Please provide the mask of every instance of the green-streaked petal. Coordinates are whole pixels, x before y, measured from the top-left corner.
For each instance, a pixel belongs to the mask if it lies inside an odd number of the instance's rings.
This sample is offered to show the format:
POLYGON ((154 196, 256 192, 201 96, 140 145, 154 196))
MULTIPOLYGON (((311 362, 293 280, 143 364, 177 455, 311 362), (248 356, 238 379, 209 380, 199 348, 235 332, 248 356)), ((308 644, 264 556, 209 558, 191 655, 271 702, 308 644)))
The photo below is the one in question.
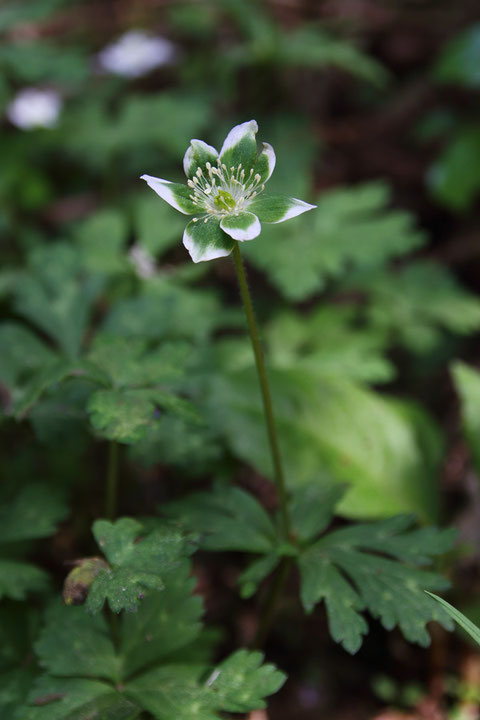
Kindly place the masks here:
POLYGON ((276 161, 275 153, 272 146, 268 143, 263 143, 262 151, 260 153, 255 164, 254 173, 260 175, 261 182, 264 183, 269 179, 275 167, 276 161))
POLYGON ((197 263, 229 255, 232 251, 234 246, 234 240, 221 230, 219 223, 219 218, 215 216, 209 216, 206 223, 204 218, 190 221, 185 229, 183 237, 183 243, 189 252, 193 262, 197 263))
POLYGON ((220 223, 220 226, 222 230, 235 240, 240 241, 250 240, 258 236, 261 231, 261 225, 258 219, 258 217, 251 212, 243 212, 236 215, 231 215, 224 217, 220 223))
POLYGON ((271 195, 263 194, 248 205, 248 210, 257 215, 261 222, 272 223, 279 223, 294 217, 318 206, 310 204, 298 199, 280 195, 271 195))
POLYGON ((202 141, 197 139, 192 139, 184 157, 183 164, 184 170, 187 178, 192 178, 199 166, 205 173, 206 169, 206 163, 210 162, 215 168, 217 164, 218 154, 217 150, 213 147, 202 141))
POLYGON ((241 163, 246 172, 254 167, 257 150, 257 146, 255 136, 258 130, 258 126, 256 120, 252 120, 236 126, 229 132, 223 144, 220 154, 220 161, 229 168, 233 166, 236 167, 241 163))
POLYGON ((150 187, 163 199, 173 207, 182 213, 188 215, 192 215, 198 212, 198 208, 193 203, 190 197, 192 191, 185 185, 177 183, 173 183, 169 181, 144 174, 140 178, 145 180, 150 187))

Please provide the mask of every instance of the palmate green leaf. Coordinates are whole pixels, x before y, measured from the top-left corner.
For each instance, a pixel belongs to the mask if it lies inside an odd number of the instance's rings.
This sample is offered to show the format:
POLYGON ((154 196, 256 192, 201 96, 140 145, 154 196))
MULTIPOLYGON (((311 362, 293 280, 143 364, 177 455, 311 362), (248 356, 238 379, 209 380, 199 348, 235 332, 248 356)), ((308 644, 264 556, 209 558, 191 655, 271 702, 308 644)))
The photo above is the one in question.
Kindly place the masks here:
POLYGON ((142 525, 131 518, 122 518, 113 523, 103 520, 96 521, 93 526, 94 536, 110 564, 110 569, 101 569, 96 576, 90 588, 86 604, 89 611, 94 613, 100 611, 106 601, 114 612, 125 610, 136 610, 146 590, 162 589, 164 585, 162 577, 163 573, 181 565, 188 554, 189 548, 185 539, 178 531, 167 528, 154 531, 142 538, 142 525))
POLYGON ((289 224, 263 228, 261 242, 248 244, 244 253, 255 265, 266 272, 269 278, 283 295, 290 300, 302 300, 323 289, 328 279, 339 277, 352 268, 377 268, 392 258, 400 256, 423 245, 425 241, 424 235, 415 228, 412 216, 408 212, 389 209, 390 199, 390 189, 385 183, 375 182, 364 184, 354 188, 332 190, 320 196, 317 209, 298 219, 294 229, 289 224))
MULTIPOLYGON (((165 574, 165 590, 151 592, 139 606, 137 613, 121 616, 116 651, 110 635, 108 623, 102 615, 90 616, 84 609, 53 605, 47 614, 47 622, 36 645, 40 663, 48 672, 38 682, 16 720, 58 720, 96 718, 133 720, 140 710, 149 712, 160 720, 196 719, 219 720, 222 711, 246 712, 264 705, 264 697, 278 690, 285 676, 270 665, 261 665, 263 657, 260 653, 238 652, 214 668, 205 659, 205 651, 201 651, 200 618, 202 607, 201 597, 191 595, 195 580, 190 577, 190 569, 186 563, 165 574)), ((109 526, 109 560, 121 561, 131 552, 109 526)))
POLYGON ((106 438, 128 444, 136 443, 143 437, 150 426, 154 424, 156 414, 161 411, 175 414, 194 422, 198 422, 198 416, 189 402, 166 392, 152 388, 141 390, 100 390, 93 393, 89 400, 87 408, 92 426, 106 438))
POLYGON ((388 71, 379 63, 371 57, 355 47, 351 39, 345 39, 334 35, 319 27, 304 25, 296 30, 281 35, 277 57, 279 63, 289 66, 300 67, 335 67, 348 72, 357 77, 379 86, 384 86, 388 80, 388 71))
POLYGON ((241 649, 237 651, 218 666, 206 681, 206 685, 213 696, 215 705, 223 711, 238 713, 265 707, 264 698, 278 691, 285 681, 285 675, 270 664, 262 665, 263 659, 263 654, 257 651, 253 652, 241 649))
POLYGON ((477 470, 480 474, 480 374, 478 370, 459 361, 452 366, 452 373, 456 389, 460 397, 461 403, 462 424, 464 433, 468 443, 477 470))
POLYGON ((470 334, 480 328, 480 299, 458 285, 452 274, 440 265, 424 261, 418 261, 397 273, 368 278, 368 289, 370 296, 370 304, 367 312, 370 323, 385 332, 393 335, 397 343, 406 346, 409 350, 419 353, 435 350, 445 330, 462 335, 470 334))
POLYGON ((176 394, 174 388, 185 375, 190 356, 190 347, 183 343, 166 343, 157 350, 147 351, 145 340, 100 335, 89 355, 90 361, 104 372, 112 388, 95 391, 88 400, 87 409, 93 427, 108 439, 128 444, 137 442, 154 426, 156 417, 164 413, 176 415, 194 424, 200 421, 190 402, 176 394))
POLYGON ((160 592, 154 592, 145 597, 138 612, 123 615, 120 637, 120 653, 124 659, 122 665, 124 673, 128 676, 135 674, 170 656, 174 653, 179 653, 197 639, 202 629, 200 622, 203 611, 201 596, 193 595, 195 580, 191 575, 189 566, 185 563, 172 571, 164 573, 164 589, 160 592))
POLYGON ((236 550, 262 553, 274 550, 278 541, 278 535, 275 526, 267 513, 252 495, 236 487, 218 485, 212 491, 195 493, 185 498, 162 507, 162 511, 178 519, 188 530, 200 534, 200 545, 207 550, 236 550))
POLYGON ((127 693, 139 702, 159 720, 176 720, 180 717, 185 720, 217 720, 220 712, 243 712, 265 707, 265 697, 274 693, 282 686, 286 676, 271 665, 262 665, 263 653, 239 650, 215 668, 207 678, 200 682, 202 668, 193 666, 167 665, 146 674, 128 684, 127 693))
POLYGON ((35 646, 40 665, 52 675, 63 677, 77 677, 94 678, 119 682, 121 662, 116 655, 106 620, 101 614, 93 616, 87 613, 83 607, 72 607, 55 602, 48 608, 45 619, 45 625, 35 646))
POLYGON ((424 589, 438 590, 448 586, 448 582, 438 574, 420 569, 412 564, 401 564, 397 559, 423 564, 431 562, 431 556, 441 552, 451 545, 453 537, 451 531, 442 531, 434 538, 431 530, 426 538, 422 530, 407 532, 412 518, 394 518, 382 522, 351 527, 330 533, 303 552, 299 559, 301 578, 301 596, 304 607, 309 612, 320 600, 325 600, 332 637, 353 654, 358 649, 368 628, 364 619, 359 613, 365 608, 389 630, 397 625, 408 640, 426 646, 430 641, 424 625, 434 619, 451 629, 451 623, 444 612, 434 607, 424 595, 424 589))
POLYGON ((157 349, 149 351, 145 340, 140 338, 130 339, 123 337, 117 337, 104 333, 99 333, 87 358, 105 373, 113 388, 144 388, 159 383, 165 384, 170 383, 181 378, 188 364, 190 349, 188 344, 179 342, 165 343, 157 349))
MULTIPOLYGON (((194 289, 181 286, 170 278, 157 277, 150 280, 143 293, 135 297, 118 301, 111 309, 103 325, 106 332, 125 337, 160 340, 169 339, 204 340, 215 329, 227 320, 226 313, 216 295, 209 291, 194 289)), ((158 207, 170 207, 165 203, 157 203, 158 207)))
POLYGON ((80 350, 92 306, 102 289, 104 281, 100 276, 82 276, 79 252, 70 245, 58 243, 54 245, 37 248, 29 256, 29 270, 19 274, 14 287, 14 310, 52 338, 62 352, 70 358, 76 357, 80 350))
POLYGON ((65 678, 42 676, 36 683, 27 700, 27 705, 17 711, 14 720, 86 720, 91 717, 97 720, 134 720, 139 716, 141 709, 133 702, 109 685, 99 681, 80 678, 65 678))
MULTIPOLYGON (((326 475, 350 486, 339 507, 340 514, 355 518, 369 518, 415 511, 422 519, 435 520, 438 506, 436 476, 441 449, 438 431, 429 418, 415 406, 415 413, 406 412, 405 407, 358 384, 343 378, 314 375, 301 370, 273 370, 269 370, 276 417, 287 481, 292 488, 322 480, 326 475), (433 444, 428 453, 424 450, 423 425, 432 433, 433 444)), ((212 380, 207 410, 219 434, 223 434, 234 454, 270 478, 272 470, 257 379, 253 368, 224 374, 212 380)))
POLYGON ((0 599, 4 597, 8 597, 15 600, 23 600, 29 592, 42 592, 47 588, 48 582, 48 576, 43 570, 31 564, 21 560, 0 558, 0 599))
POLYGON ((280 368, 303 368, 312 374, 329 375, 367 382, 383 382, 391 380, 395 374, 395 369, 386 356, 387 340, 384 333, 368 327, 358 328, 358 312, 355 308, 331 306, 319 309, 307 315, 288 311, 280 313, 266 326, 264 333, 272 364, 280 368))

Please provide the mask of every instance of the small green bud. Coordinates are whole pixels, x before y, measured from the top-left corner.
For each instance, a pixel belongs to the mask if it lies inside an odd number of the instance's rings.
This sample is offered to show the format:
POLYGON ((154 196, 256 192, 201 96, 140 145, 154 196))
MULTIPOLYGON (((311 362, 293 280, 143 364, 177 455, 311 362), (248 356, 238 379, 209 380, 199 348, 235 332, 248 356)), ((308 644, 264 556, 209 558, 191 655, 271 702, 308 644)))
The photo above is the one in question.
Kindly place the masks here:
POLYGON ((76 567, 72 569, 65 579, 62 597, 66 605, 82 605, 85 601, 90 587, 97 576, 103 570, 109 570, 109 565, 105 560, 99 557, 78 559, 75 563, 76 567))

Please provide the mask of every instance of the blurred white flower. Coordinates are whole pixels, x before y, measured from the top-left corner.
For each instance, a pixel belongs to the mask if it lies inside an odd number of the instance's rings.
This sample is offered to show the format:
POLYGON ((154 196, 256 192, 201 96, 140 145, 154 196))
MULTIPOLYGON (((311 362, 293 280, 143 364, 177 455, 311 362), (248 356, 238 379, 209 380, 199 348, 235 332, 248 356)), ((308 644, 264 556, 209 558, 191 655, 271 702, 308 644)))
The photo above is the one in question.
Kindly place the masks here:
POLYGON ((132 30, 121 36, 118 40, 104 48, 98 55, 99 64, 103 70, 129 77, 138 77, 145 74, 154 68, 172 62, 177 54, 175 45, 168 40, 159 36, 153 37, 142 31, 132 30))
POLYGON ((62 99, 58 93, 53 90, 30 87, 19 91, 12 101, 8 105, 6 111, 7 116, 11 123, 22 129, 29 129, 37 127, 53 128, 57 123, 62 105, 62 99))
POLYGON ((155 274, 155 260, 145 247, 136 244, 131 247, 129 254, 130 261, 134 267, 136 274, 143 279, 147 279, 151 277, 155 274))

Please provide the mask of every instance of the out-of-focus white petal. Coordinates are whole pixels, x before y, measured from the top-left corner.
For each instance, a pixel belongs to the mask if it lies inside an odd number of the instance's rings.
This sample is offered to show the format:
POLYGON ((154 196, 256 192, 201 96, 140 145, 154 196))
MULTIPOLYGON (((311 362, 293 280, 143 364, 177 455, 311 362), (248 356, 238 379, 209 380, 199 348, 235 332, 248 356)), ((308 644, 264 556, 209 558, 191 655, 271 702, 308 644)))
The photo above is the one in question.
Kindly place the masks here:
POLYGON ((178 54, 176 46, 168 39, 158 36, 153 37, 142 31, 136 30, 130 30, 98 53, 98 61, 101 68, 106 71, 128 77, 138 77, 147 73, 156 67, 174 62, 178 54))
POLYGON ((52 128, 57 124, 62 105, 62 99, 60 95, 53 90, 32 87, 21 90, 8 105, 6 111, 7 116, 11 123, 20 128, 26 130, 38 127, 52 128))

